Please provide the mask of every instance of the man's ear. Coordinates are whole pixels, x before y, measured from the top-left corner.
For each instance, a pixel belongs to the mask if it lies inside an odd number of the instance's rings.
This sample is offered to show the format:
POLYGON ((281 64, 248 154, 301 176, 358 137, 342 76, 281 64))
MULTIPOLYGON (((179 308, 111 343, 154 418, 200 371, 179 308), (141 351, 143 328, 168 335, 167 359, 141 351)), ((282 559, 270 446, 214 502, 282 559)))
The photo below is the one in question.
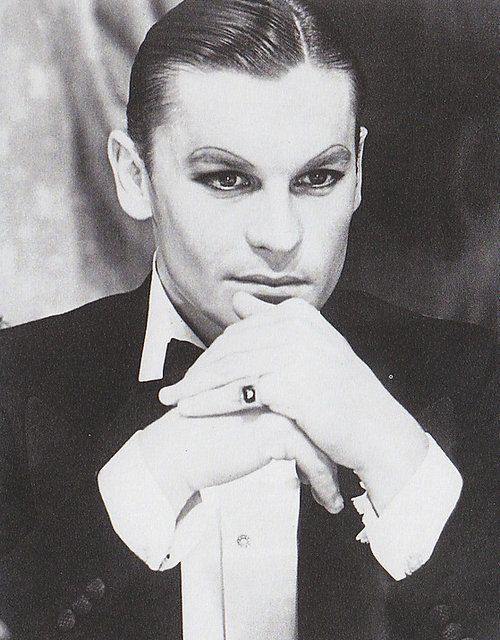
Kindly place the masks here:
POLYGON ((108 143, 108 156, 113 172, 118 200, 122 208, 128 215, 137 220, 145 220, 151 217, 152 213, 148 187, 149 177, 145 166, 137 151, 134 143, 126 133, 120 130, 113 130, 109 136, 108 143))
POLYGON ((362 197, 362 164, 364 145, 365 141, 368 131, 365 127, 360 127, 358 146, 358 153, 356 161, 357 165, 357 178, 355 198, 355 206, 354 210, 357 210, 361 203, 362 197))

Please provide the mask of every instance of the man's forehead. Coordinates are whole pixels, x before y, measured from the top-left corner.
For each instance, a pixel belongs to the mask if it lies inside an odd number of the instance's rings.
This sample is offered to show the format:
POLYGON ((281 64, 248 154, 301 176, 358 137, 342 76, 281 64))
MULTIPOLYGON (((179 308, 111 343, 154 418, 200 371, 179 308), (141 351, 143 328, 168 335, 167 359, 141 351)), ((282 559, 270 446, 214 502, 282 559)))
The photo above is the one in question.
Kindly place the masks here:
POLYGON ((244 73, 227 70, 217 71, 205 71, 193 69, 179 71, 175 80, 175 107, 166 125, 161 127, 156 139, 159 145, 170 144, 177 156, 186 156, 198 148, 211 147, 226 149, 246 159, 257 166, 276 164, 285 167, 303 164, 328 147, 340 144, 351 150, 354 144, 355 126, 351 80, 347 72, 336 70, 324 70, 304 63, 277 79, 254 77, 244 73))

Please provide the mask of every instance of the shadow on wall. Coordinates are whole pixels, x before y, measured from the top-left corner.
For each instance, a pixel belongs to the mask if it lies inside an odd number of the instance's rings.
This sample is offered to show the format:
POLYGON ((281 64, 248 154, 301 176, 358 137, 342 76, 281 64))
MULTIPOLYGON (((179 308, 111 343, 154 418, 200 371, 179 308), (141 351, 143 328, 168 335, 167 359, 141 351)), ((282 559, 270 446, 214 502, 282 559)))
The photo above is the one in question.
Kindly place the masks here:
MULTIPOLYGON (((496 50, 494 27, 498 18, 495 0, 362 0, 322 0, 342 15, 368 77, 368 104, 364 118, 370 131, 366 152, 363 205, 354 219, 348 261, 341 285, 367 290, 394 302, 434 315, 495 325, 497 201, 495 138, 496 111, 493 73, 496 50)), ((70 308, 95 298, 137 285, 149 268, 152 249, 151 225, 130 220, 118 207, 106 158, 106 138, 112 127, 123 126, 128 77, 133 54, 149 26, 172 4, 172 0, 123 0, 118 11, 112 0, 45 0, 37 4, 35 13, 29 0, 5 0, 0 9, 0 32, 5 50, 0 76, 5 90, 0 97, 0 216, 0 311, 10 325, 70 308)))

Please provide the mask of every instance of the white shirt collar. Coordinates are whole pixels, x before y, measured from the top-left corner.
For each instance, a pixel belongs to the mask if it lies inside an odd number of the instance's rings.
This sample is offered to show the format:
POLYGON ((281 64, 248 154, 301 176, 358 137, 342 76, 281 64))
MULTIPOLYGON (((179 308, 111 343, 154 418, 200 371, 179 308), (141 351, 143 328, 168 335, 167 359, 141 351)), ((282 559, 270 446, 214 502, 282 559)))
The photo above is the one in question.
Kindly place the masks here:
POLYGON ((138 379, 143 382, 162 378, 165 358, 168 344, 173 338, 193 343, 203 349, 207 348, 177 312, 164 289, 159 277, 156 266, 156 253, 153 259, 152 277, 150 289, 147 322, 138 379))

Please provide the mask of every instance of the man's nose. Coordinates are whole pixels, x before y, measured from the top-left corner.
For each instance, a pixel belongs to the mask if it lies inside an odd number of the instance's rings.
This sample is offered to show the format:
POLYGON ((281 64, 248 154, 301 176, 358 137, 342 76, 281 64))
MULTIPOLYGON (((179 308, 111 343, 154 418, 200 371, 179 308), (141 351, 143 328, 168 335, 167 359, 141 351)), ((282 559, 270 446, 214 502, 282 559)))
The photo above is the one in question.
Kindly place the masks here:
POLYGON ((280 190, 276 189, 267 194, 261 193, 261 197, 257 207, 249 218, 246 233, 247 241, 254 251, 262 256, 273 270, 281 270, 293 259, 302 240, 303 230, 299 216, 294 206, 293 195, 287 190, 280 190))

